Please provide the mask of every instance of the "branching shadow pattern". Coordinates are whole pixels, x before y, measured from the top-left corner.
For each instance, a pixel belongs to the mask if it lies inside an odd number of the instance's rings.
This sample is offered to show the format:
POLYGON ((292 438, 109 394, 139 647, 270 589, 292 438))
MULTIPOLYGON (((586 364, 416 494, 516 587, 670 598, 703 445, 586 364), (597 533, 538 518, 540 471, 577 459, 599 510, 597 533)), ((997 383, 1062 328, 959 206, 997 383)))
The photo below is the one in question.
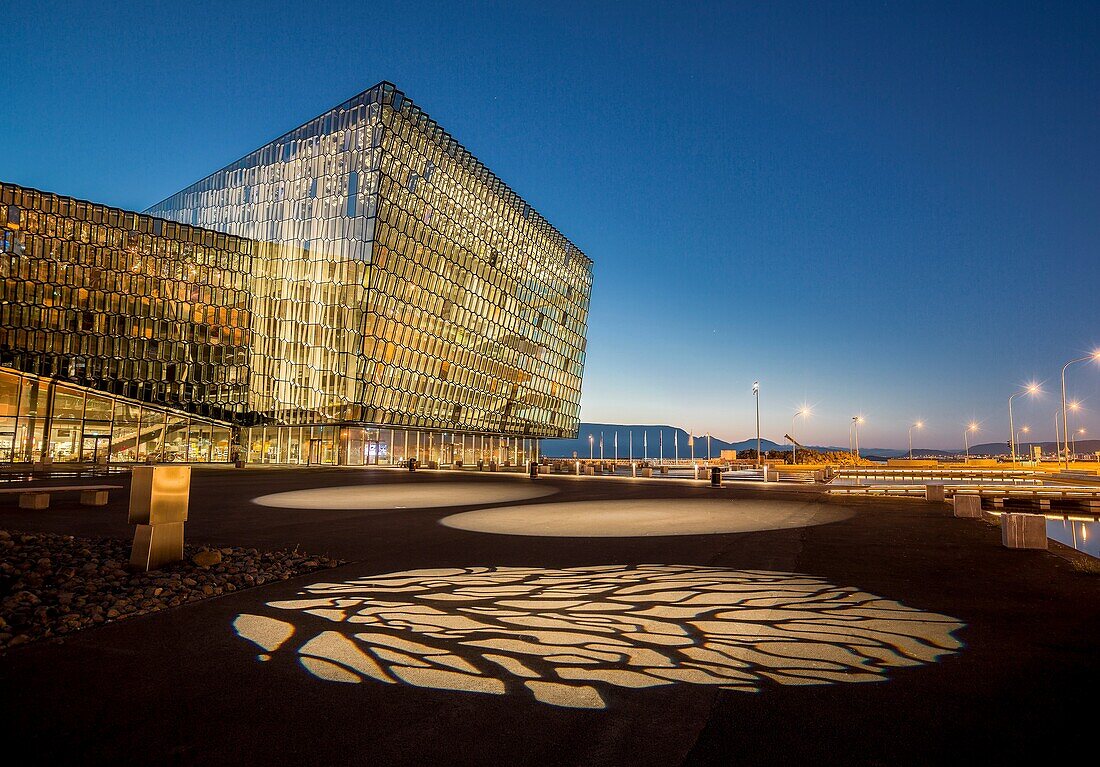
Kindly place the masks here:
POLYGON ((308 586, 299 599, 268 603, 278 616, 242 614, 235 621, 236 632, 269 653, 294 651, 303 667, 319 679, 348 683, 372 682, 494 694, 521 693, 552 705, 603 709, 613 688, 640 688, 683 683, 754 692, 769 684, 800 685, 884 681, 892 669, 928 664, 962 647, 953 634, 964 624, 948 616, 921 611, 850 587, 840 587, 810 575, 678 565, 610 565, 554 569, 508 567, 416 570, 308 586))

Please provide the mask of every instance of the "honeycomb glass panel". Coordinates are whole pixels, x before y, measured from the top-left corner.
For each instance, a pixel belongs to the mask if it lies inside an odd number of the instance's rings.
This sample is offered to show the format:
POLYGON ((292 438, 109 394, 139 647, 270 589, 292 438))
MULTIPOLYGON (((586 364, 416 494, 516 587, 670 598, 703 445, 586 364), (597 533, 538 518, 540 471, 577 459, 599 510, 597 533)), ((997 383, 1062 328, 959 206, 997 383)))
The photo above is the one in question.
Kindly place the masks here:
POLYGON ((583 253, 392 84, 380 83, 139 214, 5 183, 0 189, 0 368, 18 378, 0 395, 0 417, 6 420, 0 460, 224 461, 240 457, 267 462, 368 465, 405 458, 456 463, 476 454, 521 463, 541 438, 577 435, 592 263, 583 253))
MULTIPOLYGON (((148 209, 154 215, 255 240, 249 311, 252 317, 248 409, 267 423, 314 425, 362 423, 454 432, 543 437, 575 436, 578 422, 592 262, 392 84, 381 83, 148 209)), ((339 455, 359 461, 359 445, 347 443, 339 455)), ((305 448, 326 463, 329 448, 305 448)), ((271 454, 266 444, 249 453, 271 454)))

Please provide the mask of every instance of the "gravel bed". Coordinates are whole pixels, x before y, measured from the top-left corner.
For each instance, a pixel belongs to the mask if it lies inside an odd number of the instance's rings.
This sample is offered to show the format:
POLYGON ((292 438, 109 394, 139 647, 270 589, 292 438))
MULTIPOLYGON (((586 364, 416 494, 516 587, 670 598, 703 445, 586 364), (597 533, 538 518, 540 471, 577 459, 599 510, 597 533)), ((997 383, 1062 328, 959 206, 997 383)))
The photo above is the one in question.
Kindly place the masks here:
POLYGON ((0 652, 17 645, 54 636, 63 636, 79 630, 136 615, 149 613, 342 564, 339 560, 292 551, 260 552, 255 549, 185 546, 185 560, 153 572, 132 572, 128 569, 131 541, 0 530, 0 652))

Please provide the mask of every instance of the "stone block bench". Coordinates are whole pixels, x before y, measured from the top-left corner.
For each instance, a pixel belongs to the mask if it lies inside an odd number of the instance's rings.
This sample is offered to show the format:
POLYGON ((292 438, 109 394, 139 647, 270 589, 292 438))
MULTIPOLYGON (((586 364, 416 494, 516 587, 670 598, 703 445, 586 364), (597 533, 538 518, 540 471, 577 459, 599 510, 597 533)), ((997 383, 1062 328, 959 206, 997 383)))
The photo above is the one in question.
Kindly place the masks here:
POLYGON ((51 494, 66 492, 80 492, 80 504, 88 506, 104 506, 108 503, 108 491, 123 489, 123 486, 111 485, 74 485, 70 486, 0 488, 0 494, 17 494, 19 498, 19 507, 26 509, 48 509, 51 494))

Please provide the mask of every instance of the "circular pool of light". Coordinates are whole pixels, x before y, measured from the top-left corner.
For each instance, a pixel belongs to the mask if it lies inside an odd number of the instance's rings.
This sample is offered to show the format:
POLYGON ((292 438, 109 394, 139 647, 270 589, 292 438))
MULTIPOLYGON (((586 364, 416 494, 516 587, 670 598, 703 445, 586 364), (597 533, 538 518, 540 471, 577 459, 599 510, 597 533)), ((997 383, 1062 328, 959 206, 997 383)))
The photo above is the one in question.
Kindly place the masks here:
POLYGON ((467 511, 443 518, 440 523, 446 526, 469 531, 510 535, 560 537, 634 537, 736 533, 804 527, 840 521, 853 515, 851 511, 825 504, 778 500, 668 499, 626 500, 549 503, 467 511))
POLYGON ((489 504, 526 500, 554 494, 558 490, 552 487, 507 483, 408 482, 402 483, 325 487, 274 493, 255 498, 252 502, 262 506, 301 509, 381 509, 424 508, 489 504))

